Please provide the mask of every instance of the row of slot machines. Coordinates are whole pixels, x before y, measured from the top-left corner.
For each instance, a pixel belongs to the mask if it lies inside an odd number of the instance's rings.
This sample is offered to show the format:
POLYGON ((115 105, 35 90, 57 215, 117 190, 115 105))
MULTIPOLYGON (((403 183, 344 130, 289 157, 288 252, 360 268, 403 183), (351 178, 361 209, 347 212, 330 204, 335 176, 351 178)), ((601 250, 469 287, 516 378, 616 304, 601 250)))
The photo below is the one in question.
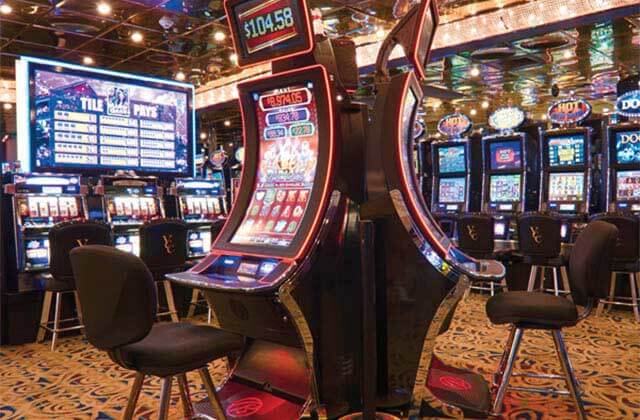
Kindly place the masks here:
POLYGON ((614 211, 640 214, 640 124, 628 122, 608 126, 599 148, 594 148, 592 139, 593 131, 592 127, 575 127, 546 130, 539 127, 537 140, 523 132, 510 132, 487 136, 478 141, 465 137, 431 142, 430 147, 433 176, 431 195, 431 208, 449 235, 455 235, 455 219, 463 212, 485 212, 495 217, 495 234, 497 239, 515 239, 515 216, 524 211, 551 211, 560 214, 563 219, 562 234, 565 241, 571 240, 591 213, 614 211))

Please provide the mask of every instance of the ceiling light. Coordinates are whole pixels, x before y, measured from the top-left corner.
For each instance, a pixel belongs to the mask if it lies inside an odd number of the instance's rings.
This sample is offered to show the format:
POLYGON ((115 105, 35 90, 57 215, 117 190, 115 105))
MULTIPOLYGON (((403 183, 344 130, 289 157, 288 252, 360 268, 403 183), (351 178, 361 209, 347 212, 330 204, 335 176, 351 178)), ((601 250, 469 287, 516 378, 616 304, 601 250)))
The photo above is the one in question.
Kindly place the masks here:
POLYGON ((489 106, 489 102, 485 100, 486 101, 483 101, 481 105, 483 109, 487 109, 489 106))
POLYGON ((224 126, 229 127, 231 124, 230 120, 225 120, 224 122, 224 126))
POLYGON ((563 54, 563 57, 566 59, 568 59, 572 57, 572 52, 569 50, 565 50, 563 54))
POLYGON ((603 113, 607 113, 611 110, 610 109, 606 107, 604 108, 603 109, 603 113))
POLYGON ((547 115, 548 114, 544 113, 542 114, 541 115, 541 119, 543 120, 547 120, 547 115))
POLYGON ((83 64, 87 65, 91 65, 94 64, 94 61, 92 57, 88 56, 84 56, 83 59, 83 64))
POLYGON ((207 134, 205 132, 201 132, 200 135, 200 139, 204 140, 205 139, 207 138, 207 134))
POLYGON ((97 4, 97 10, 99 14, 103 15, 107 15, 111 14, 112 10, 112 9, 111 5, 105 2, 101 2, 97 4))
POLYGON ((229 57, 230 61, 235 62, 233 63, 237 62, 238 58, 238 55, 235 53, 231 53, 229 57))
POLYGON ((3 104, 3 108, 6 110, 11 110, 13 107, 14 106, 10 103, 7 102, 3 104))
POLYGON ((225 33, 221 31, 218 31, 214 33, 214 40, 217 42, 221 42, 225 40, 226 39, 226 35, 225 33))
POLYGON ((131 40, 136 43, 139 43, 143 41, 144 37, 142 33, 138 31, 134 31, 131 35, 131 40))
POLYGON ((175 76, 175 79, 179 81, 184 81, 186 78, 186 76, 184 72, 180 71, 178 71, 175 76))
POLYGON ((3 3, 5 4, 0 5, 0 13, 6 15, 10 14, 13 10, 11 6, 9 4, 3 3))
POLYGON ((477 67, 472 67, 470 71, 470 75, 473 77, 476 77, 480 75, 480 69, 477 67))
POLYGON ((470 115, 473 116, 475 116, 477 113, 476 109, 471 109, 470 111, 470 115))

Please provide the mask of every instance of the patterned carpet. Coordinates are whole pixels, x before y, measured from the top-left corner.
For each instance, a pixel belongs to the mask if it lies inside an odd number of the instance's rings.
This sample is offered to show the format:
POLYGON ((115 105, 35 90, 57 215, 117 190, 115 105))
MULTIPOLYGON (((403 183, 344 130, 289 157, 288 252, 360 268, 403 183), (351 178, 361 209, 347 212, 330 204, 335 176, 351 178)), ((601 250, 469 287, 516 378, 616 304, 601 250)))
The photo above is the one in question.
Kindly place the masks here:
MULTIPOLYGON (((105 354, 95 350, 80 338, 62 339, 55 353, 50 352, 47 345, 33 344, 0 348, 0 418, 15 419, 116 419, 122 416, 133 375, 112 363, 105 354)), ((613 311, 605 317, 588 319, 577 326, 566 330, 565 339, 575 369, 582 385, 588 413, 593 419, 640 419, 640 327, 634 322, 630 313, 613 311)), ((485 296, 471 295, 460 307, 450 331, 439 339, 438 353, 446 362, 482 373, 488 379, 496 367, 507 335, 507 328, 491 326, 484 313, 485 296)), ((505 402, 504 419, 576 419, 575 411, 569 397, 518 393, 508 393, 505 402)), ((558 372, 559 368, 549 333, 526 333, 515 371, 544 372, 558 372)), ((161 385, 158 379, 147 379, 136 412, 137 418, 155 418, 161 385)), ((189 378, 195 401, 204 395, 198 375, 191 372, 189 378)), ((183 416, 177 394, 177 386, 174 382, 174 392, 170 415, 173 420, 183 416)), ((223 379, 226 364, 218 362, 210 368, 216 383, 223 379)), ((524 384, 549 385, 543 381, 519 377, 512 380, 515 385, 524 384)))

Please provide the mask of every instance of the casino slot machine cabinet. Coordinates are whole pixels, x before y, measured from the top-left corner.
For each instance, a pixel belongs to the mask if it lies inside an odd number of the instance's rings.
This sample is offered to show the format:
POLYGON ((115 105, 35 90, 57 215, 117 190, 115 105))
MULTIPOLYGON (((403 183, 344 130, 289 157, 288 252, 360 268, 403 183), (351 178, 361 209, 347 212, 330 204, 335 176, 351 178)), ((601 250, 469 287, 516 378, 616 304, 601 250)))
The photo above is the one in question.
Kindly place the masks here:
POLYGON ((340 173, 346 149, 341 146, 351 139, 343 136, 341 112, 350 100, 339 84, 332 58, 330 41, 314 38, 306 0, 228 0, 224 3, 240 65, 279 59, 272 75, 238 85, 244 138, 245 158, 240 187, 226 222, 209 255, 187 272, 166 275, 173 282, 203 290, 220 328, 247 336, 246 346, 218 393, 220 407, 198 405, 197 410, 224 412, 230 418, 265 419, 297 419, 307 410, 319 416, 335 417, 348 411, 358 401, 354 370, 358 353, 350 344, 358 334, 357 312, 358 302, 352 289, 357 281, 357 254, 348 259, 350 243, 357 251, 357 233, 353 234, 357 214, 342 187, 350 181, 340 173))
POLYGON ((434 354, 435 341, 438 335, 448 329, 456 307, 472 280, 486 279, 499 282, 505 274, 504 266, 496 261, 476 260, 467 256, 455 247, 436 222, 423 198, 413 170, 411 155, 413 149, 412 126, 424 98, 419 77, 423 77, 431 42, 438 21, 435 2, 425 1, 415 7, 401 20, 384 41, 377 62, 377 94, 366 154, 368 199, 361 207, 361 219, 375 224, 374 251, 367 253, 375 258, 376 303, 378 311, 378 410, 401 410, 404 418, 452 416, 456 417, 487 417, 491 399, 489 387, 481 375, 448 366, 434 354), (390 76, 386 64, 392 51, 400 43, 415 70, 390 76))
POLYGON ((627 122, 614 125, 610 125, 607 129, 607 135, 605 139, 603 159, 604 167, 603 173, 605 190, 607 195, 607 211, 630 212, 640 216, 640 123, 627 122))
POLYGON ((520 212, 537 210, 538 204, 538 198, 537 194, 539 178, 537 167, 538 152, 533 141, 528 141, 525 133, 515 131, 525 121, 525 113, 518 107, 504 107, 496 109, 489 117, 489 126, 498 132, 498 134, 489 135, 482 138, 483 162, 483 176, 482 207, 483 211, 493 216, 495 238, 501 240, 514 240, 516 232, 516 217, 520 212))
POLYGON ((438 131, 448 138, 443 141, 435 141, 431 143, 432 162, 433 166, 431 210, 445 232, 451 237, 455 236, 456 221, 460 214, 471 211, 479 211, 479 192, 481 188, 480 165, 481 157, 479 147, 468 137, 463 136, 471 129, 471 121, 465 114, 456 113, 445 116, 438 123, 438 131))
POLYGON ((22 321, 32 319, 19 314, 31 313, 23 305, 31 307, 35 314, 40 305, 30 301, 40 297, 39 290, 41 290, 44 277, 48 275, 49 261, 49 247, 48 232, 55 224, 67 221, 87 219, 88 215, 86 199, 88 188, 81 183, 81 176, 75 174, 25 173, 13 175, 10 183, 4 185, 3 212, 4 220, 11 221, 5 227, 2 239, 5 243, 5 252, 2 268, 4 272, 2 288, 3 310, 3 344, 14 344, 35 340, 36 329, 31 325, 19 325, 22 321))
POLYGON ((541 174, 540 211, 550 211, 559 213, 563 219, 562 226, 562 238, 564 242, 572 242, 585 222, 590 207, 592 178, 591 141, 592 128, 587 127, 579 127, 578 124, 589 116, 591 108, 588 102, 582 99, 566 99, 554 103, 548 110, 549 121, 561 127, 549 130, 540 130, 541 151, 540 149, 541 174))

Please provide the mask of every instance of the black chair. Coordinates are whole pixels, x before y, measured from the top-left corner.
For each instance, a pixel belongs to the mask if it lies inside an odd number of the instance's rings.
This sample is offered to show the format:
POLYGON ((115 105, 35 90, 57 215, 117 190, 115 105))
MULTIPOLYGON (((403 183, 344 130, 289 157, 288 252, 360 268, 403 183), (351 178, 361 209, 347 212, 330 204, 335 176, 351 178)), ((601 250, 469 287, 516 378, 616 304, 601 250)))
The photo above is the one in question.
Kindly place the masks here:
POLYGON ((517 220, 519 247, 519 252, 522 256, 523 263, 531 265, 531 268, 527 290, 532 291, 535 287, 538 270, 541 269, 540 284, 540 290, 551 291, 556 295, 567 294, 571 299, 569 283, 566 267, 567 261, 561 253, 561 220, 558 216, 548 213, 528 212, 519 216, 517 220), (554 285, 553 289, 544 289, 545 269, 552 269, 554 285), (563 286, 561 290, 558 283, 558 269, 560 272, 563 286))
POLYGON ((111 229, 109 225, 95 221, 70 221, 55 225, 48 234, 50 253, 50 275, 45 278, 44 287, 45 291, 39 327, 36 342, 43 342, 47 331, 51 332, 52 336, 51 345, 51 350, 55 351, 58 335, 62 332, 82 329, 82 311, 77 298, 76 289, 69 254, 73 248, 90 244, 103 245, 112 245, 111 229), (60 319, 62 315, 62 296, 68 293, 74 293, 74 298, 76 305, 77 318, 60 319), (54 321, 49 320, 52 301, 55 296, 54 321), (76 325, 61 327, 61 324, 67 324, 77 321, 76 325))
POLYGON ((604 213, 592 216, 591 220, 601 220, 615 225, 619 231, 618 241, 615 248, 614 253, 611 277, 608 297, 600 300, 598 304, 596 315, 600 316, 605 305, 615 305, 628 306, 632 307, 636 321, 640 322, 640 303, 638 296, 640 293, 640 222, 638 216, 630 214, 614 213, 604 213), (616 279, 618 274, 624 275, 628 275, 631 296, 616 296, 616 279))
MULTIPOLYGON (((464 252, 474 258, 481 259, 501 259, 494 251, 494 242, 495 238, 494 229, 494 220, 490 215, 479 213, 469 213, 461 216, 458 220, 458 247, 464 252)), ((492 297, 495 295, 496 286, 505 289, 506 284, 504 279, 501 283, 490 281, 474 281, 470 289, 477 290, 489 291, 492 297)))
POLYGON ((166 279, 165 275, 173 272, 184 271, 188 254, 187 241, 188 228, 186 223, 180 219, 166 218, 161 218, 146 223, 140 227, 140 256, 151 272, 156 282, 156 287, 161 283, 164 287, 167 309, 157 314, 158 318, 169 315, 174 323, 179 321, 174 299, 171 283, 166 279))
POLYGON ((245 340, 240 336, 208 326, 185 323, 155 323, 157 306, 157 292, 152 274, 141 259, 132 254, 111 247, 91 245, 74 249, 71 253, 71 261, 76 280, 79 298, 85 310, 84 314, 85 330, 88 341, 97 348, 106 352, 114 362, 126 369, 135 371, 136 375, 124 416, 125 420, 132 418, 145 376, 149 375, 163 378, 159 419, 166 419, 170 401, 172 380, 175 375, 178 379, 181 399, 185 408, 185 416, 192 412, 188 391, 186 372, 198 370, 212 405, 216 419, 225 419, 225 414, 217 395, 207 368, 208 363, 241 349, 245 340))
POLYGON ((613 258, 613 251, 619 231, 614 225, 600 221, 593 221, 578 236, 569 259, 571 285, 575 301, 586 305, 585 312, 579 316, 576 304, 562 297, 540 292, 512 291, 503 293, 489 299, 486 306, 487 315, 493 324, 512 324, 509 338, 496 375, 498 379, 494 385, 497 390, 492 411, 495 416, 501 411, 503 399, 509 386, 509 382, 524 330, 547 330, 551 332, 564 375, 538 375, 530 373, 521 374, 522 376, 541 377, 548 379, 565 379, 569 391, 555 391, 551 389, 527 388, 510 388, 523 391, 570 394, 576 404, 579 418, 586 418, 578 382, 572 369, 562 335, 562 328, 575 326, 579 321, 589 315, 593 308, 594 301, 601 297, 601 284, 609 277, 613 258))

